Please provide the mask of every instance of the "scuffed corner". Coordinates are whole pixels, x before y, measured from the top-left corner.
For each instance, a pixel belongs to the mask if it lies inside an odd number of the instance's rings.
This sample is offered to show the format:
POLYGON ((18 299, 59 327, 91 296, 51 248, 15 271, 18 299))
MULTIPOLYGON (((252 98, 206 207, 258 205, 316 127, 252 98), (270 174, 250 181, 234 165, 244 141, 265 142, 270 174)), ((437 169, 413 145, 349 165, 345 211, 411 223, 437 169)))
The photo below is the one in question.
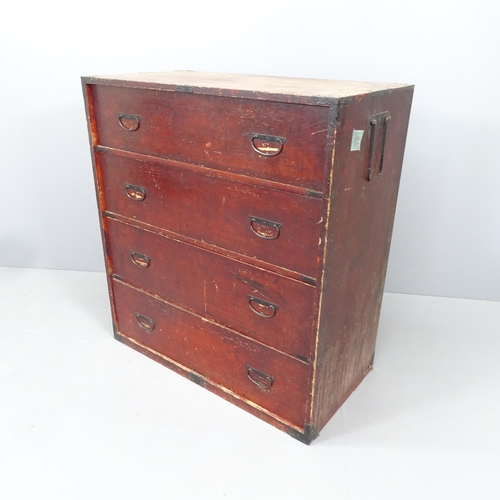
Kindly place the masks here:
POLYGON ((189 379, 198 385, 202 387, 206 387, 206 383, 205 378, 201 375, 193 371, 189 371, 187 375, 189 379))
POLYGON ((304 432, 302 433, 294 429, 289 429, 288 434, 299 441, 307 445, 311 444, 311 442, 319 436, 319 433, 314 425, 306 424, 304 427, 304 432))

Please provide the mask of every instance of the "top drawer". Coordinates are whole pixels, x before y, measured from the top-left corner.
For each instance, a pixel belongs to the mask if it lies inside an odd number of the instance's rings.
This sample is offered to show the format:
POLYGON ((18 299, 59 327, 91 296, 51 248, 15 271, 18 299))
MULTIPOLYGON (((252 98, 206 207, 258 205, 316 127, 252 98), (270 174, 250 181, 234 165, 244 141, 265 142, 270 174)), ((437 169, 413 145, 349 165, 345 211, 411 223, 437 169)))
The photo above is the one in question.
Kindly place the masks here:
POLYGON ((322 191, 329 113, 329 108, 325 107, 262 101, 165 91, 93 85, 92 90, 96 123, 98 144, 114 148, 204 165, 209 167, 300 186, 317 191, 322 191))

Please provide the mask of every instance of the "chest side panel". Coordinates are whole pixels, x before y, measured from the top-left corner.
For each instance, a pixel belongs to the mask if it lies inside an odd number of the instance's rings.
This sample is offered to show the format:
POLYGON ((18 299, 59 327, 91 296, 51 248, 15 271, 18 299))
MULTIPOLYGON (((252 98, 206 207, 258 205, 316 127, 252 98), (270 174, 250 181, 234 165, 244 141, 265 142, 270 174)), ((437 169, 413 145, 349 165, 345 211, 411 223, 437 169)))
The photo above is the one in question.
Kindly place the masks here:
POLYGON ((335 147, 331 212, 327 232, 327 246, 319 328, 312 415, 314 426, 321 429, 368 372, 372 365, 400 177, 412 97, 413 86, 384 93, 355 98, 341 108, 341 123, 335 147))

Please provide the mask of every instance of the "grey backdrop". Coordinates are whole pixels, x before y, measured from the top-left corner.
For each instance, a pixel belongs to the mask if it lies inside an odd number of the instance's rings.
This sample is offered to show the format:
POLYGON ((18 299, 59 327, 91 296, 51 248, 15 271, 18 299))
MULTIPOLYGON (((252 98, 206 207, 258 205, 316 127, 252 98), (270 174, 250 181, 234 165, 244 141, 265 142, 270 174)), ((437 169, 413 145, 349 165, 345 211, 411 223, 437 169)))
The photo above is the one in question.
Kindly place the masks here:
POLYGON ((81 4, 50 0, 43 2, 31 1, 3 6, 0 24, 1 117, 0 122, 2 188, 1 192, 0 265, 82 270, 104 270, 80 82, 80 75, 182 69, 356 80, 412 83, 416 85, 386 289, 395 292, 500 300, 500 210, 499 119, 500 115, 499 6, 497 0, 450 1, 359 0, 355 2, 232 1, 148 2, 137 3, 112 0, 89 0, 81 4))

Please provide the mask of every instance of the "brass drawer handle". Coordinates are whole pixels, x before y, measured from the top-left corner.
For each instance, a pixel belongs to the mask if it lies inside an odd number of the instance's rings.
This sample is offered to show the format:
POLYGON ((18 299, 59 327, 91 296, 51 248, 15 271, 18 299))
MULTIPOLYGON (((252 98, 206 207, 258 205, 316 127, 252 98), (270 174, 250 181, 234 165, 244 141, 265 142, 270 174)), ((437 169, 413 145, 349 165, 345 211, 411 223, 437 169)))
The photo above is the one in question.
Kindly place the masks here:
POLYGON ((272 240, 276 239, 279 235, 282 228, 282 223, 272 221, 252 216, 249 216, 250 226, 252 232, 263 239, 272 240))
POLYGON ((152 319, 140 314, 136 312, 135 315, 136 321, 140 328, 141 328, 149 332, 153 331, 155 327, 155 323, 152 319))
POLYGON ((276 156, 281 153, 283 147, 286 142, 286 138, 282 137, 252 133, 250 135, 251 145, 254 150, 259 154, 263 156, 269 157, 276 156), (259 141, 260 145, 256 145, 255 140, 259 141))
POLYGON ((145 199, 147 191, 145 188, 129 184, 125 184, 125 191, 128 197, 133 200, 136 201, 142 201, 145 199))
POLYGON ((247 296, 249 306, 252 312, 264 318, 270 318, 274 317, 278 308, 277 305, 258 298, 250 295, 247 296), (255 303, 262 307, 255 308, 252 304, 255 303))
POLYGON ((261 389, 268 390, 270 389, 274 381, 273 377, 251 367, 247 365, 246 368, 247 375, 250 380, 261 389))
POLYGON ((141 118, 139 115, 123 114, 118 114, 118 122, 121 128, 129 132, 135 132, 139 127, 141 118))
POLYGON ((147 256, 131 250, 130 253, 131 259, 133 263, 137 266, 141 268, 148 268, 150 264, 151 260, 150 257, 147 256))

